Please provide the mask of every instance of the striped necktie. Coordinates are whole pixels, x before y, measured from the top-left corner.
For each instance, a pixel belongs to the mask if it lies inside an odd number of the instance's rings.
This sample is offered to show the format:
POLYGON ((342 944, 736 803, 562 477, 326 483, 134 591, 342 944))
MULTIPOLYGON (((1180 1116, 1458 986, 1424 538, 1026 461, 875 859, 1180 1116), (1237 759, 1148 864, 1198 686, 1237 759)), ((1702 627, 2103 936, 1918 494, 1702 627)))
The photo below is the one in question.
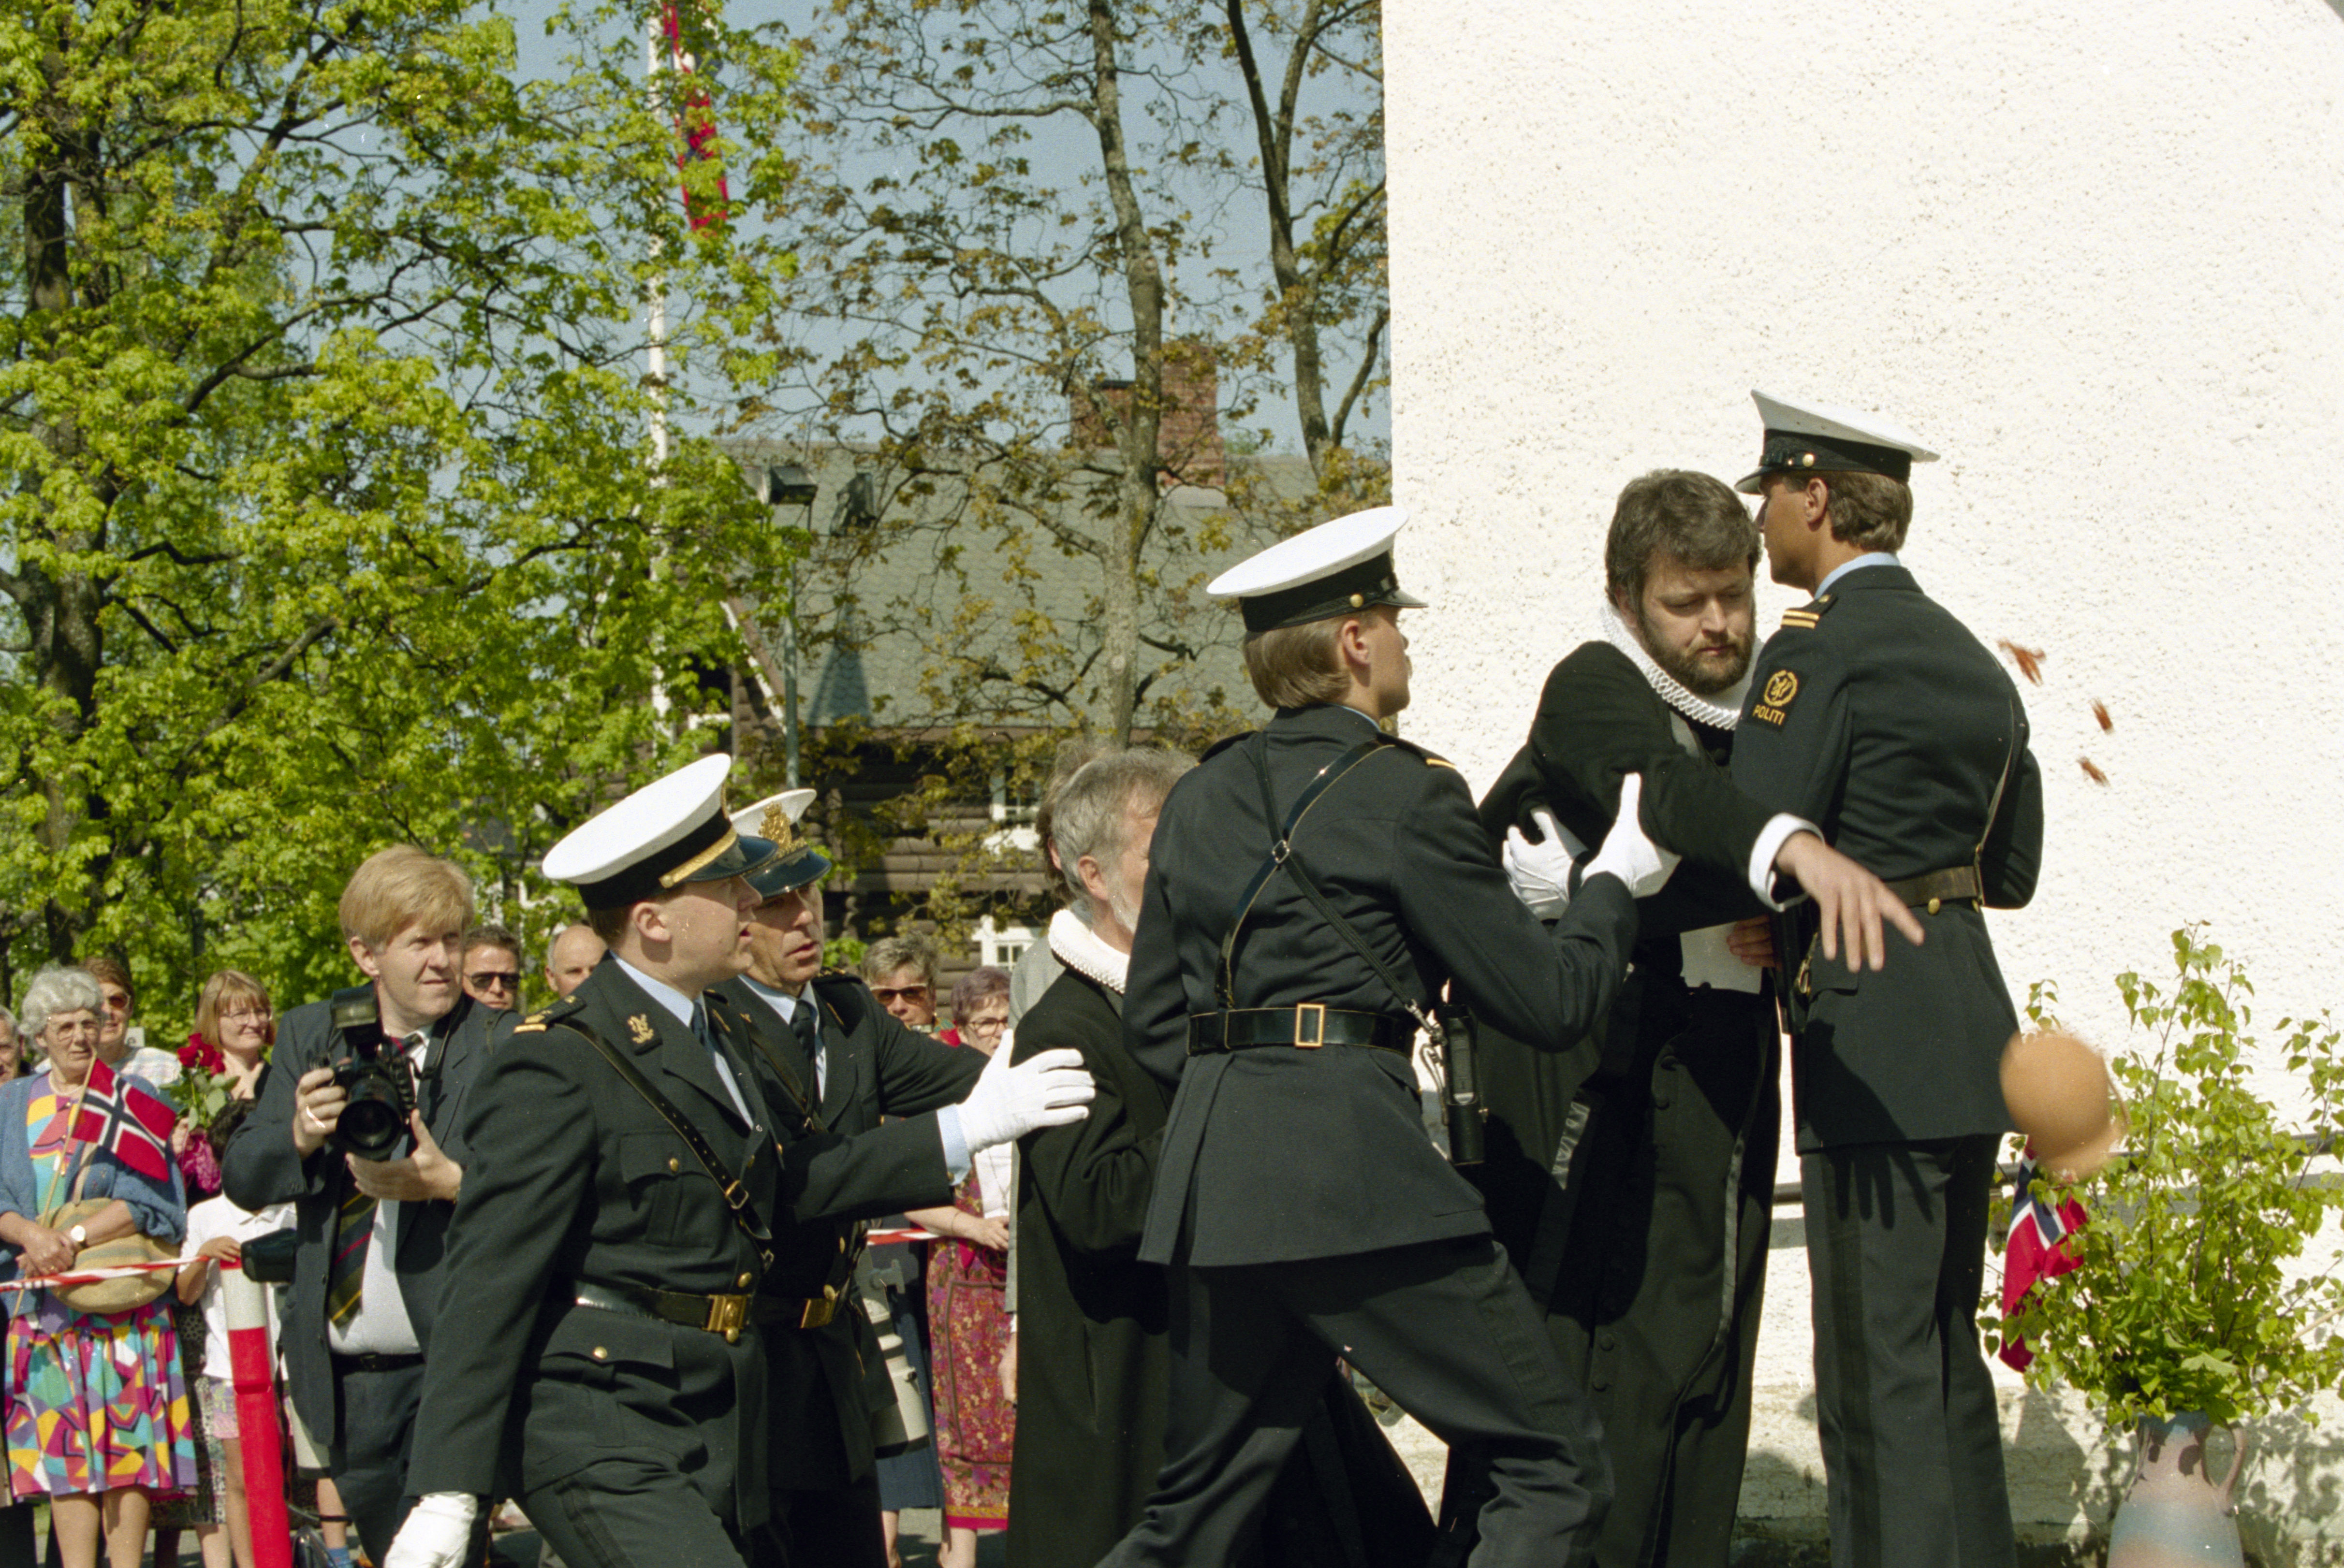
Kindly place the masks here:
MULTIPOLYGON (((354 1318, 359 1307, 366 1261, 379 1206, 378 1201, 353 1185, 339 1205, 328 1278, 327 1308, 328 1324, 345 1325, 354 1318)), ((400 1042, 400 1064, 412 1071, 409 1051, 425 1034, 419 1030, 400 1042)))

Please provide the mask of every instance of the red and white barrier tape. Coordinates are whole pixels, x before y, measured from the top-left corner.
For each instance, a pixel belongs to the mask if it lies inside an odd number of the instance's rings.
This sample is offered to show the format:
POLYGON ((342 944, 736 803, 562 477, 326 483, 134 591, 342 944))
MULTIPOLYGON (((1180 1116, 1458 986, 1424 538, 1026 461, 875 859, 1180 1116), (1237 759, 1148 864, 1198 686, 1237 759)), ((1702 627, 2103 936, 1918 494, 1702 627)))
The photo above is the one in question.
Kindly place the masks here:
POLYGON ((874 1229, 866 1233, 866 1241, 872 1245, 932 1241, 947 1239, 934 1231, 920 1228, 874 1229))
POLYGON ((197 1260, 197 1253, 182 1257, 95 1269, 70 1271, 57 1274, 0 1282, 0 1289, 16 1290, 46 1289, 86 1283, 165 1270, 175 1270, 197 1260))

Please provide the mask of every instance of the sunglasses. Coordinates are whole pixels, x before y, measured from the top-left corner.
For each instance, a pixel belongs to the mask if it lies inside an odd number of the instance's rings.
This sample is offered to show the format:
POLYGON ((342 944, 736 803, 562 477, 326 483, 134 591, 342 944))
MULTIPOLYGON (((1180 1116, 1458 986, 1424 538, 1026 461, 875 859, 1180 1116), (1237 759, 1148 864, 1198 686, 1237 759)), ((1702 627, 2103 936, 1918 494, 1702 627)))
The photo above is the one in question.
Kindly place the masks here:
POLYGON ((930 995, 930 987, 924 985, 899 988, 872 987, 872 994, 884 1004, 897 1000, 924 1000, 930 995))
POLYGON ((465 983, 479 989, 516 989, 519 982, 519 971, 480 971, 464 976, 465 983))

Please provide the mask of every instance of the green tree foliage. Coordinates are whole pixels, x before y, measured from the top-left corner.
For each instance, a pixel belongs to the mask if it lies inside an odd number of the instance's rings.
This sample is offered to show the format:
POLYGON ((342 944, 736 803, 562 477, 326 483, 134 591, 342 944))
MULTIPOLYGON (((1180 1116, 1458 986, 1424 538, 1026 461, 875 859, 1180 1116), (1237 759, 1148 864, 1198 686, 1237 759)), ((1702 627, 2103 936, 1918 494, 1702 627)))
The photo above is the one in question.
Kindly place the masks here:
POLYGON ((803 269, 780 334, 797 374, 758 415, 813 442, 854 444, 864 455, 872 520, 828 562, 859 611, 822 635, 914 638, 928 655, 920 691, 898 693, 895 722, 1078 729, 1122 738, 1136 726, 1225 728, 1232 716, 1193 681, 1201 651, 1233 639, 1229 616, 1202 598, 1207 561, 1383 493, 1384 467, 1343 451, 1346 425, 1380 385, 1383 297, 1379 62, 1375 7, 1258 4, 1245 34, 1219 14, 1139 0, 829 0, 804 87, 812 141, 788 222, 803 269), (1310 463, 1281 486, 1241 459, 1261 439, 1244 428, 1279 357, 1288 357, 1310 463), (916 591, 881 598, 857 589, 859 567, 911 553, 933 566, 916 591), (1260 202, 1274 219, 1258 255, 1234 249, 1228 215, 1260 202), (1325 364, 1345 341, 1359 352, 1329 413, 1325 364), (1080 563, 1081 590, 1062 593, 1066 561, 1080 563), (1340 93, 1338 106, 1315 111, 1312 92, 1340 93), (1225 465, 1225 426, 1241 457, 1225 465))
MULTIPOLYGON (((643 15, 629 6, 567 5, 545 25, 559 65, 523 80, 511 21, 472 0, 265 1, 182 7, 148 0, 25 0, 0 35, 0 957, 14 966, 113 950, 133 959, 152 1015, 189 1011, 200 972, 227 961, 256 970, 289 1001, 346 979, 331 912, 341 881, 370 849, 400 839, 461 854, 491 893, 527 895, 536 856, 618 782, 699 748, 675 720, 700 705, 689 672, 738 652, 722 595, 779 569, 780 545, 731 466, 689 440, 654 465, 645 432, 655 401, 686 426, 698 405, 772 367, 742 330, 769 317, 788 258, 753 219, 780 192, 793 55, 712 8, 685 8, 693 74, 645 88, 643 15), (645 293, 665 280, 670 385, 643 377, 645 293), (678 125, 713 114, 712 156, 678 170, 678 125)), ((517 917, 536 931, 562 919, 562 900, 517 917)))
POLYGON ((2197 1411, 2221 1423, 2303 1407, 2309 1394, 2344 1382, 2344 1281, 2302 1256, 2344 1205, 2332 1155, 2344 1124, 2344 1068, 2338 1032, 2326 1020, 2280 1020, 2275 1055, 2301 1100, 2295 1127, 2253 1087, 2254 1066, 2275 1059, 2249 1032, 2251 987, 2241 964, 2191 927, 2174 932, 2175 979, 2163 986, 2130 972, 2117 977, 2137 1040, 2111 1062, 2130 1126, 2127 1151, 2073 1193, 2085 1201, 2090 1219, 2071 1244, 2078 1267, 2034 1289, 2022 1313, 2001 1323, 2003 1334, 2023 1336, 2038 1355, 2028 1374, 2038 1385, 2064 1382, 2085 1392, 2115 1426, 2197 1411))

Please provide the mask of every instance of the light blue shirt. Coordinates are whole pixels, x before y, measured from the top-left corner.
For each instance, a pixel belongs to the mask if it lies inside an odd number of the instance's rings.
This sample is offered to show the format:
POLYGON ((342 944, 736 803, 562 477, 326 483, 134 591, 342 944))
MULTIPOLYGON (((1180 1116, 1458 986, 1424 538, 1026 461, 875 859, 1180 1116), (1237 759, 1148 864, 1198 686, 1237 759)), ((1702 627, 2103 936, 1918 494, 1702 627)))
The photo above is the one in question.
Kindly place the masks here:
MULTIPOLYGON (((965 1178, 972 1158, 955 1106, 940 1107, 936 1113, 943 1151, 949 1172, 955 1184, 965 1178)), ((744 976, 749 989, 776 1012, 786 1024, 793 1019, 797 1007, 810 1005, 802 999, 744 976)), ((817 1081, 817 1098, 826 1092, 827 1056, 820 1023, 819 1009, 811 1013, 814 1021, 816 1044, 814 1060, 817 1081)))
POLYGON ((1869 567, 1883 566, 1901 566, 1900 558, 1893 552, 1875 551, 1865 553, 1842 564, 1826 576, 1814 590, 1814 597, 1819 598, 1830 590, 1834 584, 1851 572, 1869 567))
MULTIPOLYGON (((692 1029, 696 1000, 612 954, 612 959, 631 980, 688 1030, 692 1029)), ((712 1039, 709 1046, 714 1069, 743 1121, 754 1126, 759 1119, 751 1111, 724 1053, 714 1046, 712 1039)))

